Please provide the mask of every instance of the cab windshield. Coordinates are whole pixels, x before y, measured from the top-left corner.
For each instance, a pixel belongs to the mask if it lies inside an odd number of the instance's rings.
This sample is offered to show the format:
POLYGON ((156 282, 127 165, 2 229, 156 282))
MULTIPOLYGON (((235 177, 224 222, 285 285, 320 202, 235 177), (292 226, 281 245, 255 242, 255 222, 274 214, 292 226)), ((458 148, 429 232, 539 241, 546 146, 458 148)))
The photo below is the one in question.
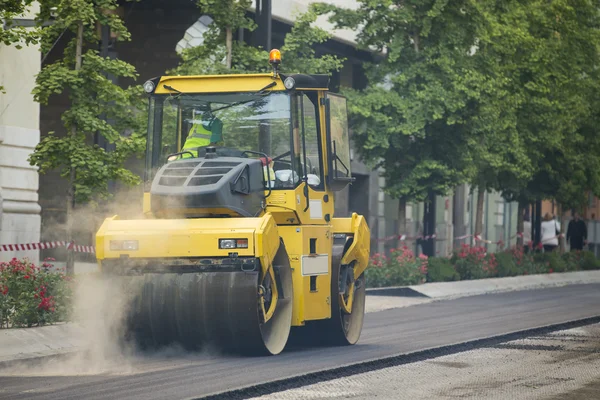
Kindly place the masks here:
POLYGON ((206 146, 216 146, 218 156, 260 158, 264 166, 270 168, 270 173, 278 175, 276 182, 271 182, 274 188, 295 187, 305 175, 321 171, 317 137, 316 116, 314 105, 305 95, 299 94, 291 95, 286 92, 267 92, 266 94, 243 93, 191 94, 153 96, 151 99, 147 158, 146 181, 151 181, 157 170, 165 164, 183 158, 202 157, 205 153, 206 146), (315 146, 310 147, 307 162, 311 163, 311 169, 304 169, 302 134, 307 131, 315 146), (256 152, 266 155, 267 159, 262 155, 257 155, 256 152))

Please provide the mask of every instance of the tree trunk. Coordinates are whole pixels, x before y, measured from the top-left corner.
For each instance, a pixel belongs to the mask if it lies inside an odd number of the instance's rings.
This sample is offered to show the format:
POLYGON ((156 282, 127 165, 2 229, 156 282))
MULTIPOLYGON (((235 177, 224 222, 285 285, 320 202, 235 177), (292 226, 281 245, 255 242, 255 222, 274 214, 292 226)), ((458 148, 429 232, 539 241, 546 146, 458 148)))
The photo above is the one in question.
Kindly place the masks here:
POLYGON ((227 49, 226 65, 228 69, 231 69, 232 59, 232 41, 233 43, 232 36, 232 28, 227 26, 226 31, 226 51, 227 49))
POLYGON ((482 185, 478 187, 477 203, 476 210, 475 234, 475 236, 481 236, 483 228, 483 220, 485 189, 486 188, 482 185))
MULTIPOLYGON (((399 236, 403 235, 407 235, 406 222, 406 199, 401 197, 399 200, 398 212, 398 216, 399 232, 398 231, 399 236)), ((402 242, 399 237, 398 244, 398 248, 402 247, 402 242)))
POLYGON ((414 49, 416 53, 419 53, 420 49, 420 37, 419 32, 416 32, 414 36, 413 37, 414 45, 414 49))
MULTIPOLYGON (((518 207, 518 211, 517 226, 516 231, 517 229, 517 234, 523 234, 524 232, 524 212, 527 205, 519 200, 518 207)), ((525 244, 524 241, 524 237, 522 236, 517 235, 517 246, 522 246, 525 244)))
MULTIPOLYGON (((73 242, 73 210, 75 206, 75 189, 74 185, 75 181, 75 169, 71 166, 70 170, 69 187, 67 194, 66 216, 67 224, 67 231, 66 233, 68 246, 73 242)), ((83 34, 83 23, 80 21, 78 25, 75 62, 75 71, 81 70, 82 60, 83 34)), ((66 271, 67 275, 74 275, 74 250, 69 248, 67 250, 67 256, 66 271)), ((75 139, 77 132, 77 126, 73 125, 71 128, 71 137, 75 139)))

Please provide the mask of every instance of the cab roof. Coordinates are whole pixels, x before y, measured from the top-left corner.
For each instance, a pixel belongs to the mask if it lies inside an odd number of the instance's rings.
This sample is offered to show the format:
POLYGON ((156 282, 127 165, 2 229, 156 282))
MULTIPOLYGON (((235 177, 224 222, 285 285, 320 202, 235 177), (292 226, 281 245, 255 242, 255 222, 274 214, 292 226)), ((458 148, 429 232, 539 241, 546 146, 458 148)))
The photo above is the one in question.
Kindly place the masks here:
POLYGON ((275 82, 275 85, 266 90, 275 91, 283 91, 287 90, 283 83, 288 77, 293 78, 295 82, 294 89, 299 90, 329 90, 330 75, 320 74, 284 74, 280 73, 274 79, 273 74, 266 73, 264 74, 243 74, 209 75, 171 76, 159 76, 148 80, 153 83, 153 90, 148 94, 160 94, 195 93, 241 92, 247 91, 252 92, 261 90, 266 86, 275 82))

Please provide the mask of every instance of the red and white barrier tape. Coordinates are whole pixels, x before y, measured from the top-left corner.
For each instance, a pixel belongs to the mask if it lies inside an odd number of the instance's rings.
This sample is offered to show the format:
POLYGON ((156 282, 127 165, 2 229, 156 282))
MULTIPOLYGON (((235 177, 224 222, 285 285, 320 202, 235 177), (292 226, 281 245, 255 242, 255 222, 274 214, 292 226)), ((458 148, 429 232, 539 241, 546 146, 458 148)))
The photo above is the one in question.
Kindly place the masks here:
MULTIPOLYGON (((400 235, 394 235, 379 239, 376 241, 383 242, 381 241, 400 240, 398 241, 414 240, 425 239, 423 240, 435 239, 437 235, 431 235, 411 237, 404 234, 400 235)), ((480 235, 465 235, 454 238, 454 240, 462 240, 467 239, 473 237, 476 241, 485 243, 490 244, 499 244, 503 242, 503 240, 499 240, 498 242, 494 242, 490 240, 483 239, 480 235)), ((565 237, 562 233, 554 237, 541 241, 544 243, 558 238, 565 237)), ((510 237, 510 241, 511 240, 518 237, 522 237, 525 235, 521 232, 517 232, 516 234, 510 237)))
POLYGON ((54 248, 61 247, 65 247, 69 250, 82 253, 95 253, 95 246, 89 246, 77 245, 73 243, 69 243, 65 241, 53 241, 51 242, 36 243, 22 244, 12 244, 0 245, 0 251, 19 251, 38 250, 54 248))
POLYGON ((423 236, 420 235, 415 237, 408 236, 405 234, 401 234, 403 235, 394 235, 378 239, 376 240, 380 242, 384 241, 397 240, 401 241, 412 240, 417 240, 421 239, 426 240, 434 239, 438 236, 434 235, 436 234, 423 236))

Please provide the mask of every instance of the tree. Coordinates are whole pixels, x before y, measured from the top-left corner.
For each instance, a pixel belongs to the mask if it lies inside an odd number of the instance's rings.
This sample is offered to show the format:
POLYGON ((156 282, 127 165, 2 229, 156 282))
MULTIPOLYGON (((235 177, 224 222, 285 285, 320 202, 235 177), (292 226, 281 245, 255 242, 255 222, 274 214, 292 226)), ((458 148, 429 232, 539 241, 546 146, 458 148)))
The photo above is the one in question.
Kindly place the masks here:
MULTIPOLYGON (((488 37, 490 50, 503 68, 507 89, 516 100, 508 104, 516 106, 515 125, 531 168, 531 174, 519 176, 514 173, 497 174, 496 190, 501 190, 506 198, 519 201, 520 205, 519 216, 524 205, 540 199, 556 199, 563 208, 576 208, 585 202, 587 191, 599 194, 600 171, 597 167, 597 156, 600 144, 597 138, 598 114, 598 86, 600 82, 598 73, 600 34, 597 28, 600 16, 595 5, 585 1, 557 1, 504 2, 492 13, 488 13, 490 26, 494 26, 493 34, 488 37)), ((522 219, 517 229, 522 233, 522 219)))
POLYGON ((338 28, 348 28, 357 31, 357 41, 361 47, 380 53, 382 59, 374 65, 366 66, 369 84, 363 91, 346 90, 349 100, 349 110, 358 152, 372 167, 382 167, 386 183, 385 192, 400 199, 400 229, 405 233, 405 201, 423 201, 430 193, 444 195, 461 183, 470 180, 477 171, 471 152, 473 120, 479 116, 477 106, 489 84, 485 75, 477 69, 481 57, 471 54, 475 45, 479 20, 473 15, 471 3, 466 1, 450 2, 439 0, 397 2, 389 0, 377 2, 360 0, 358 9, 351 10, 320 3, 319 12, 332 12, 330 19, 338 28))
MULTIPOLYGON (((7 46, 15 45, 16 48, 21 49, 23 45, 38 44, 40 31, 38 27, 28 28, 15 24, 14 20, 22 16, 27 11, 35 0, 0 0, 0 29, 0 44, 7 46)), ((0 93, 4 93, 4 87, 0 84, 0 93)))
POLYGON ((595 137, 590 137, 592 95, 597 93, 598 71, 598 14, 595 4, 583 1, 510 1, 450 2, 439 0, 398 2, 390 0, 377 2, 361 0, 357 9, 351 11, 320 3, 320 10, 334 12, 330 19, 339 27, 358 30, 358 41, 362 46, 382 53, 382 62, 368 67, 370 86, 362 92, 351 92, 350 110, 355 130, 359 153, 374 165, 385 168, 386 191, 399 199, 422 200, 428 187, 441 195, 460 182, 468 182, 479 191, 475 233, 482 233, 483 195, 489 188, 501 191, 506 198, 518 199, 521 205, 533 198, 562 197, 567 204, 598 182, 593 172, 585 172, 596 158, 595 137), (587 127, 587 136, 583 135, 582 126, 587 127), (588 145, 584 150, 580 140, 588 145))
MULTIPOLYGON (((245 73, 270 73, 270 67, 267 62, 269 49, 249 45, 244 42, 235 41, 230 43, 228 34, 222 35, 229 29, 235 30, 242 28, 252 31, 256 29, 256 24, 240 10, 246 10, 251 4, 251 0, 232 0, 222 3, 218 1, 204 0, 199 0, 198 4, 202 12, 212 17, 213 21, 204 35, 202 44, 182 51, 180 65, 167 73, 182 75, 206 74, 245 73), (232 6, 236 11, 228 14, 227 9, 232 6)), ((341 69, 344 59, 328 54, 317 57, 314 49, 315 45, 323 43, 332 37, 324 30, 312 25, 320 14, 315 7, 311 5, 307 12, 298 16, 292 29, 286 36, 281 51, 283 61, 280 70, 284 72, 319 73, 329 73, 341 69)))
MULTIPOLYGON (((118 40, 130 40, 129 33, 116 13, 110 12, 117 8, 117 0, 49 0, 42 3, 39 19, 44 21, 53 12, 55 18, 53 24, 43 29, 41 39, 42 51, 46 52, 65 30, 74 36, 68 42, 63 58, 44 67, 36 78, 36 86, 33 92, 35 100, 42 104, 48 104, 56 94, 68 93, 70 103, 69 108, 61 117, 67 133, 64 137, 51 132, 41 140, 30 157, 30 164, 39 167, 40 174, 52 170, 59 170, 61 177, 68 179, 69 187, 66 195, 67 241, 73 241, 73 211, 76 204, 108 197, 108 182, 112 180, 135 186, 141 179, 123 166, 125 160, 133 154, 140 154, 144 145, 144 134, 139 125, 139 119, 136 108, 141 92, 139 88, 123 89, 107 78, 106 73, 118 77, 136 78, 137 74, 132 66, 122 61, 99 57, 97 49, 97 24, 108 25, 113 33, 118 34, 118 40), (115 145, 115 150, 110 152, 92 143, 91 139, 96 132, 115 145), (110 125, 101 115, 115 122, 110 125), (122 134, 126 129, 132 131, 126 136, 122 134)), ((69 252, 67 262, 67 273, 72 274, 74 265, 74 252, 69 252)))

